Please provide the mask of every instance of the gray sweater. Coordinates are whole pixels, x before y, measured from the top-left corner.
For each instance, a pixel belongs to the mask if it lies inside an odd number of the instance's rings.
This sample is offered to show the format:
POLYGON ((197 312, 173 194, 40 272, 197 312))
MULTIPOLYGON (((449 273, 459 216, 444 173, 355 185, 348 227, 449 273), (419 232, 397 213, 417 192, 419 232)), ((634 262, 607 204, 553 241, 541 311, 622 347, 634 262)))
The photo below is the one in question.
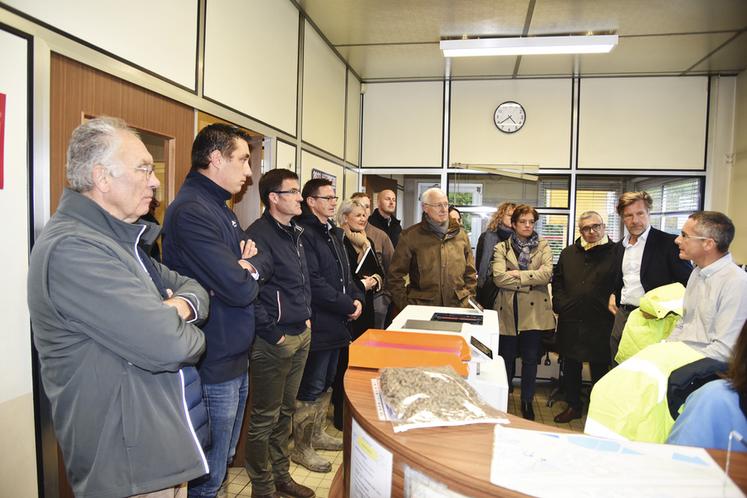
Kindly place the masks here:
MULTIPOLYGON (((84 195, 66 189, 58 209, 34 245, 29 266, 28 297, 35 346, 38 350, 44 389, 51 402, 55 432, 63 454, 69 480, 77 497, 110 498, 140 494, 169 487, 207 473, 207 464, 186 411, 181 366, 195 364, 204 350, 204 335, 195 324, 183 321, 173 307, 166 306, 135 249, 142 236, 152 242, 159 232, 152 224, 129 224, 116 219, 84 195)), ((189 302, 197 314, 197 322, 206 319, 209 299, 200 285, 153 261, 166 287, 189 302)))

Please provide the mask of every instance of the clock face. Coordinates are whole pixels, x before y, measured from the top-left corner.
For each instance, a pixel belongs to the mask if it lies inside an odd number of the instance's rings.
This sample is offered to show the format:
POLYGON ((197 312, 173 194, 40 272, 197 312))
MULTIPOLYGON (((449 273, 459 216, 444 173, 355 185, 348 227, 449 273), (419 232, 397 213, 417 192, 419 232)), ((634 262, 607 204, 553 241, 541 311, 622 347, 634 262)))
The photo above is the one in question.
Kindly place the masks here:
POLYGON ((496 109, 494 115, 494 122, 496 127, 501 131, 505 133, 514 133, 520 130, 524 125, 526 121, 526 114, 524 109, 519 103, 512 101, 508 101, 500 104, 496 109))

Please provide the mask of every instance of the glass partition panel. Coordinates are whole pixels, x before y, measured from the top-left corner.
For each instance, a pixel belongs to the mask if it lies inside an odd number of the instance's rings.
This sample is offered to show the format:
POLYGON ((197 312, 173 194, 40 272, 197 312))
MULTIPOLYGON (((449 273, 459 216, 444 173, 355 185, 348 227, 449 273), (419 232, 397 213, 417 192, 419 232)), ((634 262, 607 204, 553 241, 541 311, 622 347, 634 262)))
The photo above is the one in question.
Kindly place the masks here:
POLYGON ((448 177, 448 191, 451 202, 458 207, 465 206, 475 207, 480 206, 494 207, 504 201, 527 204, 539 208, 569 208, 569 195, 570 177, 563 175, 524 175, 524 179, 496 174, 472 174, 450 173, 448 177))

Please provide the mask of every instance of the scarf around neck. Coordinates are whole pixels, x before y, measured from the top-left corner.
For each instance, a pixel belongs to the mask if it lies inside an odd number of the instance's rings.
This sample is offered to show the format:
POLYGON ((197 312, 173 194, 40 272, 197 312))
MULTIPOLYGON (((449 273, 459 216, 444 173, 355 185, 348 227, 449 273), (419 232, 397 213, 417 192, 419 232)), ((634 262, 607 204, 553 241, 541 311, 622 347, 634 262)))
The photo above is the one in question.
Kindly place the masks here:
POLYGON ((366 250, 370 245, 369 241, 364 231, 358 232, 350 230, 349 226, 345 224, 344 229, 345 236, 350 240, 351 244, 356 252, 357 256, 357 262, 360 262, 366 250))
POLYGON ((438 234, 443 238, 446 234, 448 230, 449 226, 449 218, 442 224, 437 223, 424 213, 424 217, 431 228, 438 234))
POLYGON ((527 270, 531 258, 530 253, 539 245, 539 235, 535 232, 525 241, 523 241, 513 232, 510 239, 513 247, 517 253, 518 264, 521 270, 527 270))

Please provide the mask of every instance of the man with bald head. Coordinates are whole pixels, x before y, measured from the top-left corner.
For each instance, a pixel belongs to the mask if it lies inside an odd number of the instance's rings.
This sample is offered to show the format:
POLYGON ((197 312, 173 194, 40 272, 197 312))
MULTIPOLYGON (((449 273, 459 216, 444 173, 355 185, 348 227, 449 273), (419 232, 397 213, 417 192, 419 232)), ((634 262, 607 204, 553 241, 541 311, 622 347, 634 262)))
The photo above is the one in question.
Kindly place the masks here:
POLYGON ((400 221, 395 217, 396 209, 396 194, 392 190, 386 189, 379 192, 377 198, 377 202, 378 208, 369 216, 369 223, 387 233, 393 245, 396 247, 398 243, 402 229, 400 221))
POLYGON ((432 188, 425 191, 421 198, 423 213, 422 221, 403 231, 390 266, 388 278, 388 288, 395 306, 399 311, 409 304, 454 307, 469 307, 468 298, 474 296, 476 287, 476 272, 469 239, 463 228, 448 216, 449 203, 446 194, 439 188, 432 188), (405 275, 409 275, 409 284, 405 285, 405 275))

